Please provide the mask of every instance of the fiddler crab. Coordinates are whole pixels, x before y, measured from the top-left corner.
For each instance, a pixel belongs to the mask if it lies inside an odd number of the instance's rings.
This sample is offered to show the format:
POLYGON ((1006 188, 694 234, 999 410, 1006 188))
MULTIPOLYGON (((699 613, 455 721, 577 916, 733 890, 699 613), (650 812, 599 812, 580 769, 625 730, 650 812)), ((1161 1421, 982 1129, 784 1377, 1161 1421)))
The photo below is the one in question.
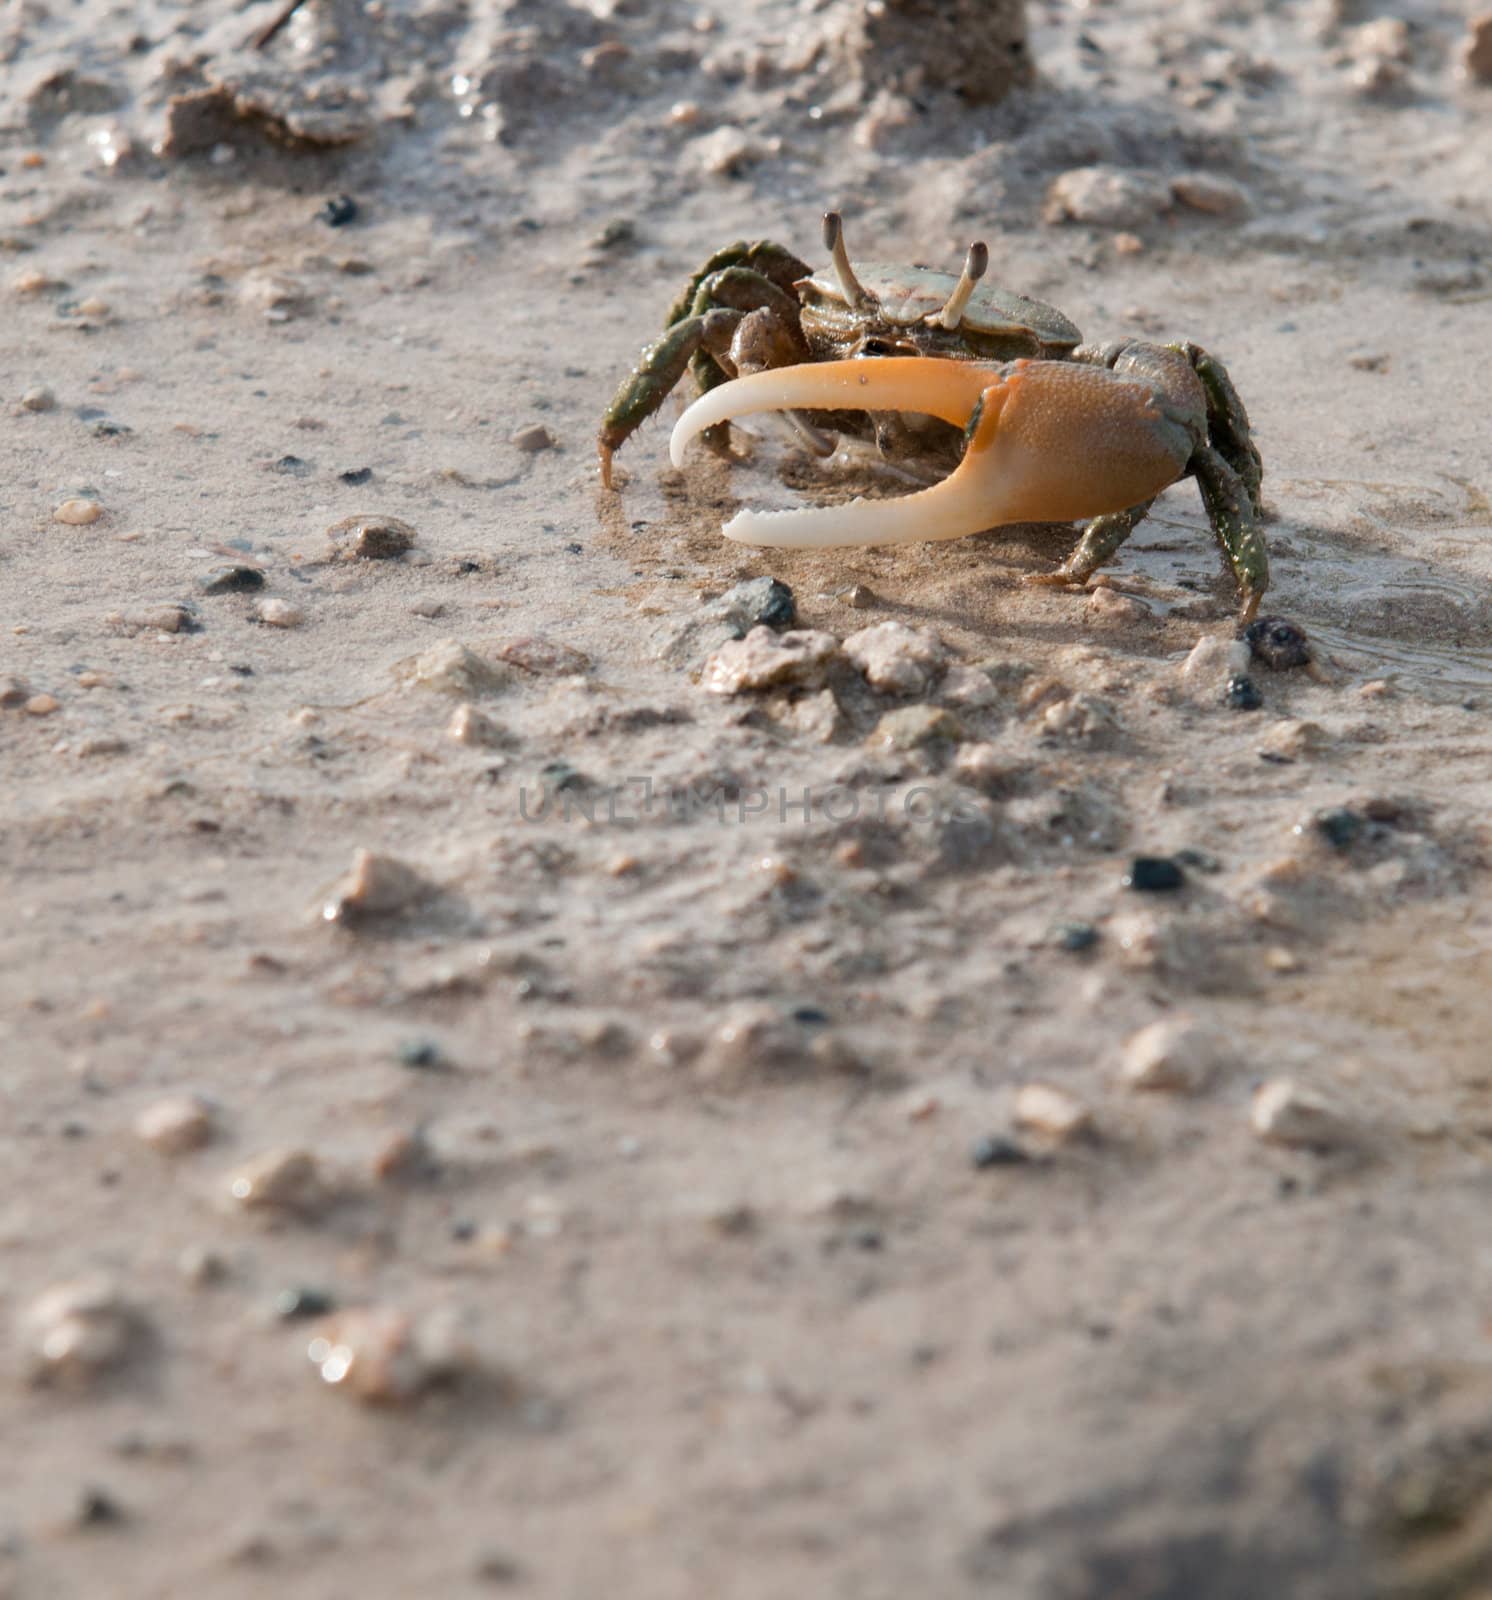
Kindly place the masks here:
POLYGON ((983 282, 989 255, 984 243, 971 245, 960 276, 919 267, 849 262, 840 215, 830 212, 823 227, 832 270, 818 273, 773 241, 731 244, 703 263, 671 306, 663 335, 645 350, 606 411, 598 437, 602 482, 612 487, 612 455, 691 369, 700 392, 673 429, 670 452, 675 467, 696 435, 723 449, 731 418, 781 410, 814 453, 832 454, 837 434, 872 440, 882 456, 908 470, 947 474, 927 488, 898 497, 773 513, 741 512, 722 529, 727 538, 759 546, 796 549, 949 540, 1007 524, 1086 522, 1077 547, 1060 568, 1027 581, 1079 586, 1114 556, 1163 489, 1187 475, 1196 478, 1214 535, 1237 579, 1245 622, 1253 617, 1269 582, 1268 555, 1260 529, 1262 468, 1243 405, 1223 365, 1194 343, 1160 345, 1134 340, 1087 346, 1073 323, 1049 305, 983 282))

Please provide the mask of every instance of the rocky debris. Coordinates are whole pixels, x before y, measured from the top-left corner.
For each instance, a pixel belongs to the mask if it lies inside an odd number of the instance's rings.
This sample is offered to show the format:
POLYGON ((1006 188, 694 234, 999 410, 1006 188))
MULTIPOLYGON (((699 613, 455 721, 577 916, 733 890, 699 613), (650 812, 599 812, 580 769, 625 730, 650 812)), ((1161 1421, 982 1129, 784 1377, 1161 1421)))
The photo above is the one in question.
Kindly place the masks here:
POLYGON ((833 634, 814 630, 796 630, 777 634, 769 626, 757 625, 743 639, 726 642, 709 657, 702 672, 701 685, 708 693, 727 695, 791 685, 819 688, 841 648, 833 634))
POLYGON ((1069 1091, 1043 1083, 1031 1083, 1022 1086, 1015 1095, 1013 1113, 1016 1124, 1057 1144, 1067 1143, 1092 1131, 1093 1124, 1092 1110, 1069 1091))
POLYGON ((1469 19, 1461 53, 1461 67, 1466 76, 1473 82, 1484 85, 1492 85, 1492 11, 1469 19))
POLYGON ((1353 85, 1363 94, 1369 96, 1392 96, 1407 84, 1412 53, 1411 40, 1408 25, 1401 17, 1381 17, 1349 29, 1344 36, 1353 85))
POLYGON ((976 710, 994 705, 1000 700, 1000 691, 988 672, 979 666, 955 662, 947 667, 939 686, 938 695, 944 703, 961 709, 976 710))
POLYGON ((258 312, 269 322, 284 323, 309 314, 315 309, 315 295, 305 283, 289 274, 256 270, 245 275, 239 285, 238 300, 245 309, 258 312))
POLYGON ((1284 671, 1308 665, 1312 659, 1310 643, 1304 631, 1295 624, 1277 616, 1256 619, 1244 631, 1243 640, 1251 657, 1272 671, 1284 671))
POLYGON ((1251 214, 1252 206, 1246 190, 1234 180, 1216 174, 1202 173, 1187 173, 1171 179, 1171 194, 1178 203, 1194 211, 1227 220, 1244 220, 1251 214))
POLYGON ((1119 1068, 1119 1080, 1132 1089, 1194 1094, 1237 1063, 1237 1058, 1223 1032, 1186 1014, 1160 1019, 1128 1037, 1122 1049, 1119 1068))
POLYGON ((287 1213, 309 1218, 324 1208, 332 1195, 315 1155, 302 1148, 283 1148, 264 1152, 239 1166, 229 1177, 227 1187, 228 1196, 245 1210, 287 1213))
POLYGON ((813 43, 822 65, 836 84, 848 81, 862 98, 914 98, 938 91, 951 93, 968 104, 990 104, 1033 79, 1033 64, 1028 46, 1024 0, 851 0, 830 8, 828 21, 813 43))
POLYGON ((19 403, 23 410, 34 413, 42 413, 50 411, 56 407, 56 399, 54 391, 45 385, 35 385, 22 392, 19 403))
POLYGON ((331 229, 338 229, 349 225, 357 219, 360 213, 359 204, 353 196, 346 194, 339 194, 329 198, 315 214, 315 219, 322 222, 331 229))
POLYGON ((82 526, 94 524, 104 515, 104 509, 98 501, 90 498, 70 498, 60 503, 53 511, 53 520, 58 523, 70 526, 82 526))
POLYGON ((10 676, 0 677, 0 708, 11 709, 24 706, 31 696, 31 691, 23 680, 10 676))
POLYGON ((1062 920, 1053 926, 1048 937, 1048 943, 1067 954, 1078 954, 1094 949, 1101 938, 1099 929, 1090 922, 1076 920, 1062 920))
POLYGON ((989 795, 998 796, 1008 794, 1014 788, 1023 768, 993 744, 979 742, 962 744, 955 757, 952 772, 956 780, 989 795))
POLYGON ((1090 623, 1126 629, 1152 621, 1155 615, 1142 600, 1126 594, 1106 584, 1101 584, 1090 591, 1084 606, 1086 618, 1090 623))
POLYGON ((535 454, 555 448, 557 443, 553 435, 547 427, 541 424, 533 424, 516 430, 510 437, 510 443, 523 454, 535 454))
POLYGON ((235 76, 173 97, 167 104, 163 131, 156 147, 166 159, 182 159, 248 140, 299 149, 330 149, 350 144, 364 137, 375 126, 366 95, 355 85, 329 76, 304 84, 291 75, 262 71, 241 71, 235 76))
POLYGON ((411 685, 469 699, 479 698, 500 691, 512 682, 512 669, 505 663, 498 663, 477 654, 454 638, 439 640, 418 656, 399 662, 394 669, 395 676, 411 685))
POLYGON ((754 627, 761 625, 776 629, 790 628, 796 619, 795 601, 791 588, 772 577, 745 580, 706 604, 665 639, 658 651, 659 659, 676 666, 685 666, 728 643, 742 638, 754 627))
POLYGON ((697 172, 714 177, 737 178, 772 151, 773 140, 766 143, 755 139, 736 126, 722 126, 691 140, 686 151, 686 160, 697 172))
POLYGON ((170 1096, 154 1103, 141 1112, 135 1123, 135 1132, 140 1139, 163 1154, 180 1155, 200 1148, 211 1140, 214 1131, 211 1109, 205 1101, 194 1095, 170 1096))
POLYGON ((262 600, 256 608, 255 615, 258 621, 268 626, 284 629, 299 627, 305 621, 305 614, 301 608, 283 599, 274 597, 262 600))
POLYGON ((341 559, 384 560, 396 559, 413 548, 416 542, 416 531, 411 525, 395 517, 377 515, 347 517, 330 526, 326 531, 341 559))
POLYGON ((1260 752, 1275 760, 1293 761, 1323 750, 1329 743, 1329 737, 1321 725, 1309 720, 1286 719, 1271 724, 1260 742, 1260 752))
POLYGON ((142 1316, 124 1297, 113 1279, 100 1275, 54 1285, 37 1298, 24 1314, 21 1333, 33 1381, 84 1388, 123 1364, 138 1346, 146 1330, 142 1316))
POLYGON ((948 663, 948 652, 937 635, 929 630, 916 629, 895 621, 886 621, 851 634, 843 642, 844 653, 873 687, 884 692, 911 696, 928 693, 948 663))
POLYGON ((1044 732, 1075 743, 1098 744, 1116 731, 1119 725, 1117 713, 1109 702, 1083 692, 1078 692, 1060 699, 1045 707, 1038 720, 1044 732))
POLYGON ((1251 1104, 1250 1119, 1254 1132, 1265 1142, 1287 1146, 1326 1150, 1355 1142, 1356 1132, 1343 1112, 1328 1099, 1291 1079, 1282 1077, 1270 1080, 1256 1090, 1251 1104))
POLYGON ((1155 174, 1104 166, 1094 166, 1069 170, 1059 175, 1049 186, 1043 208, 1043 219, 1049 223, 1075 222, 1106 228, 1134 231, 1145 229, 1172 205, 1172 186, 1155 174))
POLYGON ((1215 635, 1203 635, 1181 665, 1180 676, 1183 692, 1190 698, 1200 703, 1215 705, 1223 699, 1229 680, 1246 672, 1250 658, 1249 648, 1244 642, 1215 635))
POLYGON ((582 676, 591 669, 590 659, 582 652, 558 641, 541 636, 529 636, 505 642, 494 652, 497 658, 525 672, 539 676, 582 676))
POLYGON ((509 1387, 509 1380, 490 1365, 480 1350, 469 1314, 458 1308, 439 1307, 417 1313, 379 1306, 340 1311, 318 1325, 307 1346, 307 1356, 324 1384, 367 1404, 404 1405, 440 1385, 481 1383, 509 1387))
POLYGON ((898 708, 884 714, 866 742, 871 748, 895 751, 908 751, 935 741, 956 742, 963 737, 963 727, 951 712, 934 706, 924 704, 898 708))
POLYGON ((46 693, 39 693, 31 696, 24 701, 23 710, 29 715, 39 717, 52 715, 60 709, 61 703, 56 696, 46 693))
POLYGON ((413 868, 393 857, 358 848, 349 871, 320 902, 319 915, 323 921, 355 925, 370 919, 395 916, 438 894, 437 887, 413 868))
POLYGON ((819 1014, 805 1021, 801 1013, 786 1012, 766 1003, 744 1006, 732 1012, 713 1032, 695 1064, 696 1075, 713 1084, 730 1087, 775 1077, 797 1077, 809 1074, 858 1074, 866 1070, 860 1058, 819 1014))
POLYGON ((839 704, 832 690, 824 689, 815 693, 805 694, 790 702, 781 711, 778 719, 781 724, 811 742, 828 745, 845 731, 846 724, 839 704))

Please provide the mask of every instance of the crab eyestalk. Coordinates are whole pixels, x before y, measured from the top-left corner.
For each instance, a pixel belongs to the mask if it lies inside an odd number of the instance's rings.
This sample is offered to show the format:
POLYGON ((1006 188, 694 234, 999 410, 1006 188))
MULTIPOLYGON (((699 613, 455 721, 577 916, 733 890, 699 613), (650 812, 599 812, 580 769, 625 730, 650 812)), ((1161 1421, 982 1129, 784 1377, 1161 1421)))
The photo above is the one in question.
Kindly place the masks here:
POLYGON ((944 329, 950 331, 957 329, 977 285, 987 271, 989 254, 986 243, 979 241, 970 246, 960 279, 937 317, 938 324, 944 329))
POLYGON ((1127 509, 1149 499, 1181 475, 1192 453, 1193 439, 1184 422, 1169 415, 1150 385, 1068 362, 1019 360, 996 367, 923 356, 815 363, 766 371, 722 385, 691 405, 674 428, 670 449, 674 466, 682 466, 687 443, 707 427, 742 415, 788 409, 920 411, 966 429, 967 444, 959 466, 941 484, 909 496, 774 513, 741 512, 722 529, 726 537, 762 547, 809 548, 949 540, 1010 523, 1068 522, 1127 509))
POLYGON ((829 251, 836 276, 847 305, 857 309, 873 304, 873 298, 857 278, 850 263, 843 235, 842 216, 832 211, 825 214, 823 221, 823 236, 825 248, 829 251))

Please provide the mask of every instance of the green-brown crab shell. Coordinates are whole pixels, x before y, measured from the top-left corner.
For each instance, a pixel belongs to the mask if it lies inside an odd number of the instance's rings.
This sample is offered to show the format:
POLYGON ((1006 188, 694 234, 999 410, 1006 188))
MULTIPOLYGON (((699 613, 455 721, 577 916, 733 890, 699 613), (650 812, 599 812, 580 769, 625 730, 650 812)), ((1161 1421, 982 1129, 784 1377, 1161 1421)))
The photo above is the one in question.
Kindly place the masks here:
MULTIPOLYGON (((1029 335, 1039 340, 1042 354, 1061 358, 1082 342, 1079 329, 1054 307, 995 285, 979 283, 962 315, 959 331, 971 335, 972 344, 984 339, 1004 340, 1029 335)), ((941 310, 959 281, 958 276, 930 268, 880 263, 856 263, 855 271, 865 289, 877 300, 880 320, 895 326, 924 325, 941 310)), ((849 309, 837 280, 827 271, 801 281, 797 286, 804 308, 819 307, 842 314, 849 309)))

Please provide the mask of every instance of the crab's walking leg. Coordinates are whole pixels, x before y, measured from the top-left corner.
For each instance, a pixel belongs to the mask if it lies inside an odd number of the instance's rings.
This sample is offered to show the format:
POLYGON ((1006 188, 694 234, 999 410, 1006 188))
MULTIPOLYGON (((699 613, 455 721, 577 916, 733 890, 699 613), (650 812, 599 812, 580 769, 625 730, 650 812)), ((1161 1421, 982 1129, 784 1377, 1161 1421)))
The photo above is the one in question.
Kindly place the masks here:
POLYGON ((725 355, 743 314, 739 311, 716 310, 675 323, 639 357, 636 367, 620 385, 602 421, 598 436, 598 450, 603 486, 612 487, 611 461, 616 450, 660 404, 680 379, 693 357, 702 349, 725 355))
POLYGON ((1201 382, 1206 393, 1209 441, 1243 482, 1256 516, 1262 514, 1262 459, 1254 442, 1246 410, 1224 365, 1204 349, 1189 341, 1173 347, 1186 356, 1201 382))
POLYGON ((738 241, 717 252, 696 271, 672 304, 665 319, 665 326, 671 326, 696 310, 698 291, 706 279, 723 270, 734 267, 744 268, 761 276, 786 293, 792 293, 795 283, 812 275, 812 269, 786 249, 769 241, 738 241))
POLYGON ((1242 622, 1252 621, 1269 583, 1269 564, 1266 546, 1258 525, 1254 498, 1248 481, 1214 448, 1208 445, 1195 451, 1190 468, 1197 480, 1211 526, 1235 576, 1242 598, 1242 622))
POLYGON ((1148 499, 1125 510, 1097 517, 1087 524, 1077 546, 1063 564, 1054 571, 1027 574, 1024 580, 1027 584, 1059 587, 1084 584, 1093 573, 1109 562, 1149 512, 1154 499, 1148 499))

